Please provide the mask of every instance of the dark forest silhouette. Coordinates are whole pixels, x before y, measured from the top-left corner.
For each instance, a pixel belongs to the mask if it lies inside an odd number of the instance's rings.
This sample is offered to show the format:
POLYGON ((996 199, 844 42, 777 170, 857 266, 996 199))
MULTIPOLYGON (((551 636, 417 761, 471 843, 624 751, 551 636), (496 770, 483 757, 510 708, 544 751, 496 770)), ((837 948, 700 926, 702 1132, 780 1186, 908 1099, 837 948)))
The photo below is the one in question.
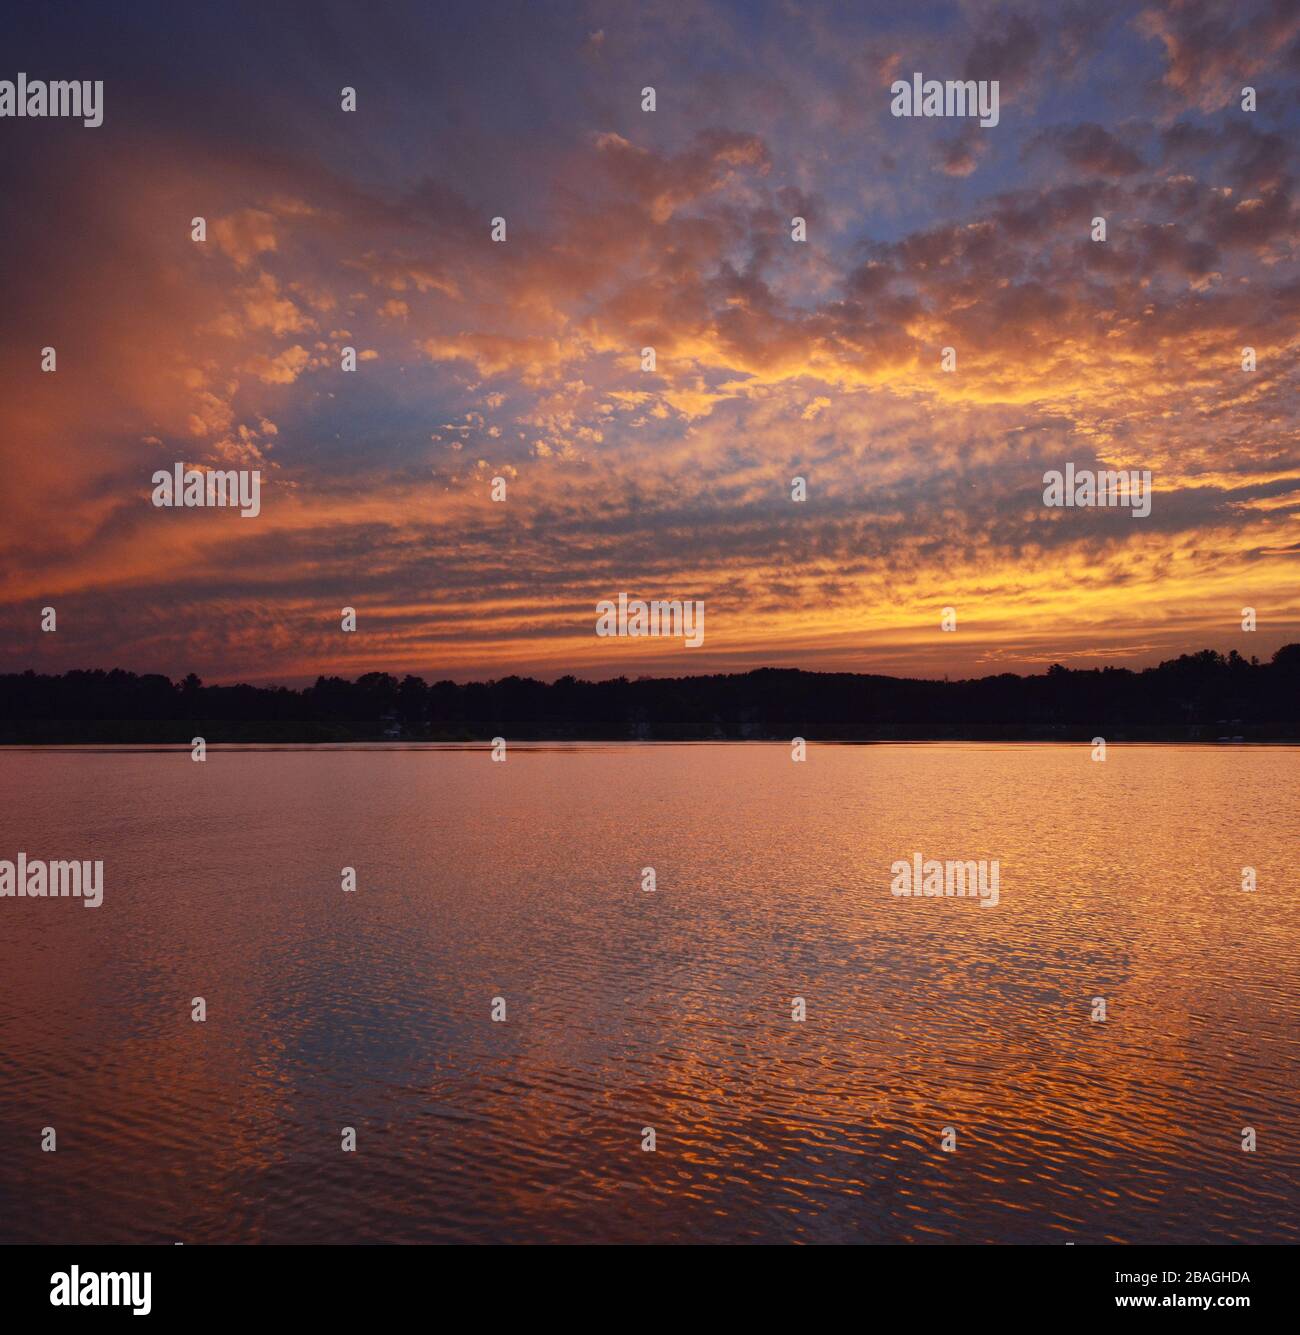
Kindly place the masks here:
POLYGON ((1300 643, 1281 647, 1268 664, 1206 649, 1139 671, 1119 668, 1077 670, 1055 665, 1039 676, 1002 675, 954 682, 769 668, 736 674, 591 682, 565 676, 550 684, 516 676, 465 684, 372 672, 355 679, 320 677, 310 687, 205 686, 192 674, 178 684, 161 675, 99 670, 0 675, 0 743, 128 742, 285 741, 544 739, 931 739, 954 738, 1236 740, 1300 739, 1300 643))

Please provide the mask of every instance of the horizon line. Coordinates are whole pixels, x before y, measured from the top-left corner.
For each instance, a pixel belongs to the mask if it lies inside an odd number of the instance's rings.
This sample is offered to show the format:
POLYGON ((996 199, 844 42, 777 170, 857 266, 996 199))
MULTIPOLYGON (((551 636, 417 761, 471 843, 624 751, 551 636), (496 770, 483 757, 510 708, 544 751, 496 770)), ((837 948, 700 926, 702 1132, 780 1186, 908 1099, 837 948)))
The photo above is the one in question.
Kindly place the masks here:
POLYGON ((270 677, 203 679, 192 671, 183 675, 121 667, 77 667, 48 672, 33 666, 11 671, 0 671, 0 679, 30 674, 53 678, 64 677, 72 673, 122 673, 140 678, 161 677, 178 686, 194 675, 203 689, 247 686, 259 689, 305 690, 319 680, 337 679, 353 683, 369 676, 388 676, 400 683, 409 676, 430 685, 448 681, 457 686, 485 685, 513 679, 551 686, 567 678, 579 683, 597 685, 620 681, 635 682, 689 680, 725 677, 748 677, 760 672, 798 673, 811 676, 872 678, 951 685, 1009 677, 1025 681, 1049 675, 1053 669, 1075 673, 1114 671, 1139 675, 1179 661, 1212 654, 1228 663, 1235 659, 1251 667, 1269 667, 1288 649, 1300 650, 1300 640, 1279 645, 1270 657, 1244 656, 1234 647, 1225 652, 1208 646, 1137 668, 1108 663, 1090 667, 1074 667, 1057 659, 1035 674, 1005 670, 957 677, 900 675, 878 671, 829 670, 771 664, 737 670, 723 670, 681 673, 640 673, 634 676, 624 672, 602 677, 579 676, 575 670, 540 676, 513 670, 498 675, 463 679, 420 672, 370 669, 350 677, 338 672, 319 671, 312 676, 301 676, 301 686, 289 685, 289 680, 270 677))

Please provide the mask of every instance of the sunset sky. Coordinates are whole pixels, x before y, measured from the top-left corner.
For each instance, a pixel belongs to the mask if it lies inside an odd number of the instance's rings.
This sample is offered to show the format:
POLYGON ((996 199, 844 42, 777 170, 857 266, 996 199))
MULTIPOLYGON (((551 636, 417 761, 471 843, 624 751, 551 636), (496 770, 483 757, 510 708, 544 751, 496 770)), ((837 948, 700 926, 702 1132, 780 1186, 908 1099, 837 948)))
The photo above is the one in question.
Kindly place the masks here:
POLYGON ((190 12, 177 5, 28 5, 8 18, 1 79, 103 79, 104 122, 0 119, 0 671, 98 666, 259 682, 378 670, 464 678, 720 671, 768 665, 934 676, 1152 662, 1205 647, 1263 657, 1300 636, 1300 483, 1296 162, 1300 141, 1300 7, 1290 0, 1150 5, 696 3, 279 5, 261 2, 190 12), (262 514, 153 507, 151 475, 176 463, 262 470, 262 514), (619 594, 705 600, 705 642, 596 638, 596 603, 619 594), (1066 465, 1152 470, 1153 512, 1044 508, 1042 473, 1066 465), (890 82, 912 76, 999 80, 1000 124, 890 116, 890 82), (344 605, 357 608, 357 634, 339 630, 344 605), (1242 607, 1258 609, 1259 631, 1241 632, 1242 607), (943 607, 957 608, 957 632, 939 631, 943 607), (340 371, 342 347, 358 349, 357 371, 340 371), (792 217, 807 218, 807 243, 791 241, 792 217), (942 347, 957 349, 957 372, 940 371, 942 347), (45 605, 57 608, 57 632, 39 630, 45 605))

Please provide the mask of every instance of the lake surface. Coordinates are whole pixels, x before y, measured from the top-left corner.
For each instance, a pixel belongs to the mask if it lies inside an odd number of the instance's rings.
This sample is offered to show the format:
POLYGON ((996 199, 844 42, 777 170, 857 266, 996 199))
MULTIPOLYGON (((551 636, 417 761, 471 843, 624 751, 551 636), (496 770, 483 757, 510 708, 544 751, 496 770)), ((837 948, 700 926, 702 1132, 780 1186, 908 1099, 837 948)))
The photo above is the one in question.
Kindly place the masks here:
POLYGON ((211 749, 201 765, 185 751, 0 751, 0 858, 103 858, 104 901, 0 899, 0 1241, 368 1241, 1247 1242, 1300 1240, 1298 748, 1112 746, 1101 764, 1084 747, 1031 745, 811 746, 803 764, 783 744, 511 746, 506 764, 470 748, 211 749), (1000 861, 1000 902, 892 896, 890 864, 915 854, 1000 861), (357 868, 357 893, 341 891, 342 867, 357 868), (44 1126, 57 1129, 57 1152, 40 1151, 44 1126), (356 1153, 341 1152, 342 1127, 356 1128, 356 1153), (1242 866, 1256 868, 1258 890, 1242 892, 1242 866))

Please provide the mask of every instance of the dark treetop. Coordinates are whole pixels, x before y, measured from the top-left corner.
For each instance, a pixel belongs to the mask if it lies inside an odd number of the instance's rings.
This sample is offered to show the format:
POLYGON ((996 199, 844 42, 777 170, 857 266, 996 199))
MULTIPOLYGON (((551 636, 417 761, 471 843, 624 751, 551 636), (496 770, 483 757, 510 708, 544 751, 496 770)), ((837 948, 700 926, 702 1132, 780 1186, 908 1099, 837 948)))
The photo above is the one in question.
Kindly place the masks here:
POLYGON ((600 739, 689 740, 732 739, 952 739, 1171 740, 1300 740, 1300 643, 1281 647, 1268 664, 1206 650, 1139 671, 1117 668, 1074 670, 1055 665, 1040 676, 1003 675, 953 682, 768 668, 737 674, 590 682, 565 676, 550 684, 517 676, 463 684, 370 672, 353 681, 324 676, 308 687, 205 686, 192 674, 180 682, 118 669, 0 675, 0 743, 188 742, 197 735, 210 741, 335 742, 375 740, 600 739))

